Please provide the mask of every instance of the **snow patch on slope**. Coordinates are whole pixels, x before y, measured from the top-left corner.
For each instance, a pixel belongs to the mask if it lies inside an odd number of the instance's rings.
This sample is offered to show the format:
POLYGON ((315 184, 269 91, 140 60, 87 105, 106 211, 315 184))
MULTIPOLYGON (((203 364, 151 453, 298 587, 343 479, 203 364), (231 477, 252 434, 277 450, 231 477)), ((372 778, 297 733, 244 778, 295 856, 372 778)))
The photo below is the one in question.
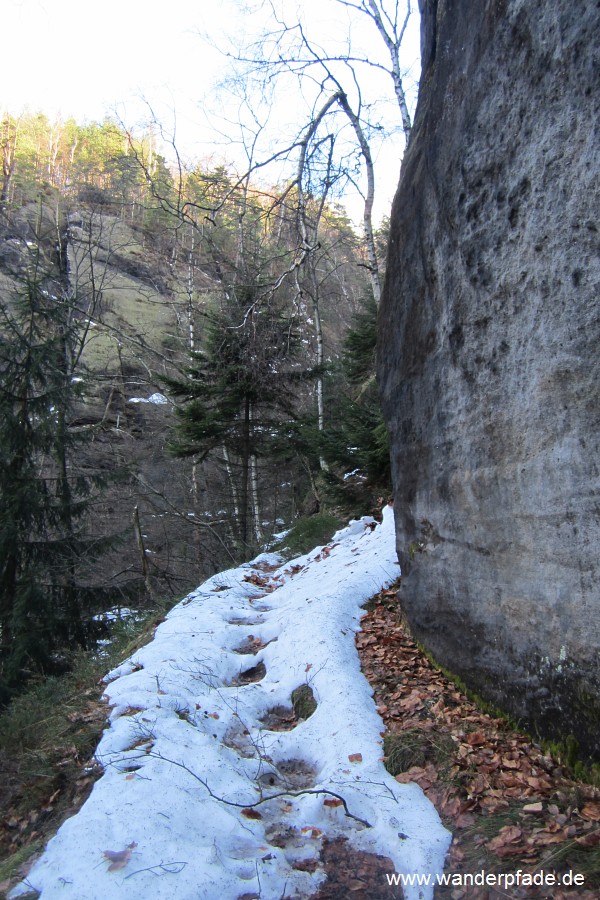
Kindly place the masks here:
MULTIPOLYGON (((252 562, 213 576, 172 610, 149 643, 107 676, 106 696, 111 707, 110 722, 95 753, 105 772, 79 813, 64 823, 13 898, 33 887, 46 900, 59 897, 80 900, 154 900, 160 898, 232 900, 241 896, 309 898, 323 880, 323 873, 295 869, 297 861, 318 860, 323 838, 346 837, 355 848, 389 857, 398 873, 441 873, 450 836, 418 786, 398 784, 381 763, 383 723, 374 706, 371 689, 360 670, 353 634, 358 631, 362 603, 398 577, 392 509, 386 508, 382 526, 365 517, 337 533, 330 544, 285 564, 276 554, 262 554, 252 562), (292 691, 308 685, 318 705, 310 717, 298 722, 291 708, 292 691)), ((405 887, 405 898, 432 897, 432 888, 405 887)))

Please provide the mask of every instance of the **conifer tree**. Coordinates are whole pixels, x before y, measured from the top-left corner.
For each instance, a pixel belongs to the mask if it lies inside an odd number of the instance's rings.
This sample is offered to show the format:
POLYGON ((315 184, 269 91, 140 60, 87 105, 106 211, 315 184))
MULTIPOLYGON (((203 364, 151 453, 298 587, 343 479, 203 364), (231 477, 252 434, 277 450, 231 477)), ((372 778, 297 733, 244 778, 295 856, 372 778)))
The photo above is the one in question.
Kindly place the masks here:
POLYGON ((43 255, 39 246, 32 253, 27 274, 20 290, 14 296, 0 296, 0 704, 19 688, 30 673, 53 671, 59 650, 65 646, 86 646, 86 631, 82 602, 87 589, 78 582, 79 555, 89 549, 89 542, 80 535, 78 526, 86 509, 92 479, 74 476, 75 435, 68 425, 79 384, 72 378, 80 326, 76 317, 73 299, 55 294, 58 285, 45 277, 43 255))
POLYGON ((353 318, 353 323, 345 339, 341 370, 337 386, 338 398, 338 414, 334 422, 330 422, 323 437, 323 452, 331 468, 328 480, 336 496, 353 512, 362 512, 374 493, 387 493, 391 487, 388 433, 382 416, 375 374, 375 364, 377 333, 377 304, 371 295, 364 303, 363 307, 353 318))
POLYGON ((286 318, 273 297, 257 302, 257 286, 238 286, 218 310, 208 314, 202 347, 193 353, 191 363, 184 373, 185 378, 167 381, 172 393, 183 401, 177 411, 179 421, 171 449, 177 456, 194 456, 198 462, 211 456, 238 473, 233 487, 236 500, 239 538, 243 548, 250 542, 250 498, 253 461, 268 457, 273 458, 290 451, 289 442, 297 422, 298 385, 315 374, 300 359, 300 344, 292 321, 286 318))

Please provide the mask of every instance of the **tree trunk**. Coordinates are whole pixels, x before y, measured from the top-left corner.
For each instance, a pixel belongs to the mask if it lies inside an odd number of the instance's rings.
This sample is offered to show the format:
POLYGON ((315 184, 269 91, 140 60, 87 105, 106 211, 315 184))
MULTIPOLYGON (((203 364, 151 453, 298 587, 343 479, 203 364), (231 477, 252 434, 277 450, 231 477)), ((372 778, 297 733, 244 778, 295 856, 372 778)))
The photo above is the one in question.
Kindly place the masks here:
POLYGON ((242 448, 241 459, 242 463, 241 484, 240 513, 240 534, 243 545, 247 545, 248 531, 248 510, 249 488, 250 448, 251 440, 251 404, 250 397, 247 395, 244 402, 242 440, 242 448))
POLYGON ((133 511, 133 525, 140 558, 142 573, 147 591, 150 598, 154 596, 151 582, 147 556, 140 524, 138 506, 136 505, 133 511))
POLYGON ((17 138, 18 132, 18 124, 11 125, 10 117, 7 115, 3 123, 2 168, 3 177, 2 188, 0 195, 0 209, 4 209, 10 199, 11 185, 15 167, 17 138))
MULTIPOLYGON (((67 619, 67 632, 72 635, 79 646, 86 649, 87 643, 76 586, 76 566, 73 546, 74 540, 73 499, 68 475, 67 452, 67 426, 65 402, 60 402, 57 408, 57 429, 55 447, 55 458, 58 470, 57 493, 60 509, 61 537, 65 544, 65 550, 67 557, 63 576, 65 600, 65 612, 67 619)), ((62 379, 64 386, 61 396, 64 400, 68 397, 70 373, 68 344, 65 329, 61 328, 61 355, 60 362, 62 379)))
POLYGON ((365 197, 363 219, 368 262, 368 267, 373 295, 378 306, 381 298, 381 283, 372 222, 372 214, 375 188, 374 169, 370 148, 359 119, 352 109, 345 94, 340 94, 339 102, 349 119, 357 137, 367 172, 367 191, 365 197))
POLYGON ((188 251, 188 269, 187 292, 187 306, 188 328, 188 346, 190 353, 191 358, 195 350, 194 304, 193 306, 194 284, 194 280, 193 257, 195 245, 195 233, 193 228, 190 229, 191 237, 191 245, 188 251))
POLYGON ((250 458, 250 468, 251 486, 252 504, 254 531, 258 545, 262 544, 264 539, 261 522, 261 513, 259 500, 258 481, 257 458, 253 453, 250 458))
POLYGON ((240 519, 240 506, 237 488, 233 474, 233 470, 229 453, 227 447, 223 444, 222 449, 226 471, 231 492, 235 519, 238 523, 240 519))

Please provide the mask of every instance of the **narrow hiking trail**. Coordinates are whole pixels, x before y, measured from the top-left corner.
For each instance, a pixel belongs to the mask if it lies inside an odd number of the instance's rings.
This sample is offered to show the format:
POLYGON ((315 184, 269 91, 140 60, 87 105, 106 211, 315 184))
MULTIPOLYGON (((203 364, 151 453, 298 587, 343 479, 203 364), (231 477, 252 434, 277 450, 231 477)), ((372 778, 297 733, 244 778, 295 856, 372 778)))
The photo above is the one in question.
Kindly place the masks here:
MULTIPOLYGON (((326 546, 286 563, 272 553, 212 577, 175 607, 157 629, 153 640, 107 676, 105 693, 111 717, 94 757, 104 771, 81 810, 64 824, 11 898, 35 891, 46 900, 59 897, 80 900, 130 900, 160 898, 232 900, 355 896, 377 898, 401 894, 387 887, 386 873, 440 873, 450 838, 431 803, 416 784, 400 784, 382 766, 382 724, 363 673, 354 640, 366 601, 398 578, 392 508, 387 507, 380 525, 369 517, 351 523, 326 546)), ((431 897, 432 889, 404 888, 405 898, 431 897)))
POLYGON ((418 782, 454 835, 446 860, 445 875, 458 877, 465 873, 507 874, 554 875, 557 879, 569 873, 583 875, 585 882, 580 887, 558 885, 462 886, 456 880, 436 889, 436 897, 450 897, 454 900, 517 900, 535 898, 594 900, 600 895, 600 788, 572 779, 564 766, 529 737, 503 719, 487 713, 465 696, 462 690, 436 668, 417 645, 402 617, 397 590, 388 588, 375 597, 356 637, 364 672, 374 689, 377 707, 388 729, 385 740, 388 767, 401 783, 418 782))

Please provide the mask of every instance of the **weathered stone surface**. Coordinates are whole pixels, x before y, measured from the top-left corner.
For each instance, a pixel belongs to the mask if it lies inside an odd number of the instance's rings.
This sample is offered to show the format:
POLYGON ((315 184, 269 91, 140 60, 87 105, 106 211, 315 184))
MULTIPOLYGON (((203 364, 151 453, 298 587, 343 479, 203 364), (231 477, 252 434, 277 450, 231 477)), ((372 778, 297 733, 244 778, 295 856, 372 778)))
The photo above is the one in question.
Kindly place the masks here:
POLYGON ((421 0, 426 62, 416 120, 393 210, 387 277, 382 304, 379 372, 386 418, 391 431, 398 546, 403 572, 402 605, 416 632, 438 658, 480 692, 547 734, 577 736, 584 751, 600 755, 600 475, 600 336, 598 184, 599 59, 600 5, 596 0, 421 0))

